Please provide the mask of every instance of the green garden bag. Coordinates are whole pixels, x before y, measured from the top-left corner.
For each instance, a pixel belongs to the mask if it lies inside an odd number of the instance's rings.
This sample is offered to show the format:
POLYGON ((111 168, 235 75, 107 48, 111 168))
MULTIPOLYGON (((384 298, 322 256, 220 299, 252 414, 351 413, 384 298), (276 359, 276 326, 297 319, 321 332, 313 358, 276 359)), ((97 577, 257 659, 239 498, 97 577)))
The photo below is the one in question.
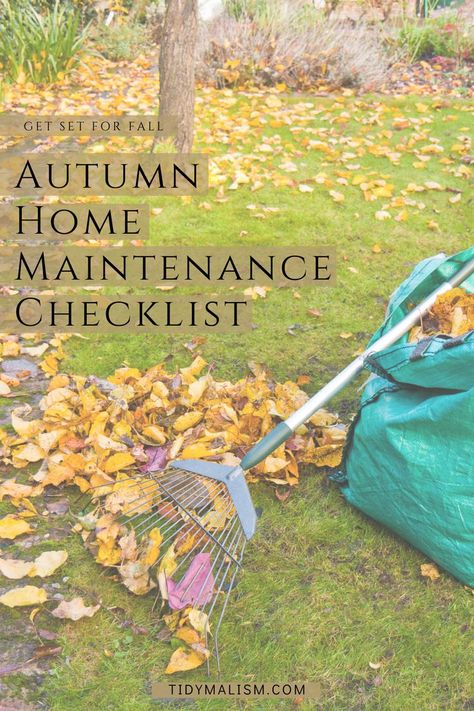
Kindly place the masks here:
MULTIPOLYGON (((393 346, 366 359, 366 368, 373 373, 364 390, 358 415, 351 429, 344 457, 342 491, 349 502, 408 541, 462 582, 474 587, 474 330, 459 338, 439 337, 428 338, 418 343, 408 343, 406 336, 393 346)), ((413 303, 417 303, 474 256, 474 246, 450 258, 439 256, 421 262, 391 298, 386 320, 372 340, 376 339, 405 315, 413 303)), ((471 276, 462 286, 474 293, 474 281, 471 276)))

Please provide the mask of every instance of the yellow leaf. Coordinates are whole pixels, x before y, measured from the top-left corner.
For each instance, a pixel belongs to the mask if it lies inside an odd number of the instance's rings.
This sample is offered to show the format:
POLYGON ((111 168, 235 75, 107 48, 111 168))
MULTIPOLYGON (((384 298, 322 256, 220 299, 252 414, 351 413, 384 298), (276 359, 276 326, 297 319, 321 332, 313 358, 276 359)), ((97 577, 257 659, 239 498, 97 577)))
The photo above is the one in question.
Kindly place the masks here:
POLYGON ((203 419, 203 413, 198 411, 191 411, 177 418, 173 425, 173 429, 178 432, 183 432, 188 429, 195 426, 199 422, 203 419))
POLYGON ((180 369, 181 374, 185 383, 189 383, 193 382, 195 376, 199 374, 207 364, 207 363, 202 357, 198 355, 192 362, 190 366, 180 369))
POLYGON ((381 252, 382 250, 379 244, 374 244, 372 247, 372 252, 376 254, 382 253, 381 252))
POLYGON ((329 194, 335 202, 340 203, 344 202, 345 198, 343 194, 335 190, 331 190, 330 189, 329 194))
POLYGON ((62 428, 47 432, 43 432, 38 435, 38 443, 43 450, 47 453, 57 445, 60 439, 66 432, 66 430, 62 428))
POLYGON ((104 464, 103 469, 106 473, 114 473, 123 469, 129 466, 135 462, 135 458, 131 454, 127 452, 118 452, 110 457, 104 464))
POLYGON ((184 448, 181 454, 182 458, 185 459, 203 458, 213 456, 219 453, 220 449, 208 449, 204 443, 196 442, 184 448))
POLYGON ((31 532, 33 530, 26 521, 13 515, 8 515, 0 520, 0 538, 9 539, 13 539, 22 534, 31 532))
POLYGON ((11 392, 11 388, 4 381, 0 380, 0 396, 6 396, 10 394, 11 392))
POLYGON ((122 555, 122 551, 115 544, 113 540, 112 541, 100 542, 96 557, 96 561, 101 564, 105 566, 110 566, 117 565, 121 561, 122 555))
POLYGON ((428 229, 432 230, 433 231, 438 232, 440 231, 439 224, 434 220, 430 220, 427 224, 428 229))
POLYGON ((408 217, 408 213, 406 210, 402 210, 394 217, 395 221, 399 222, 403 222, 407 221, 408 217))
POLYGON ((201 643, 201 637, 195 629, 190 628, 186 626, 181 627, 183 628, 178 629, 174 637, 183 641, 188 645, 197 644, 201 643))
POLYGON ((32 562, 12 559, 0 559, 0 573, 10 579, 20 579, 26 576, 32 568, 33 564, 32 562))
POLYGON ((421 575, 428 578, 433 581, 439 578, 440 574, 438 569, 435 565, 431 564, 422 564, 420 567, 421 575))
POLYGON ((12 341, 4 341, 2 348, 2 353, 3 357, 14 357, 19 355, 21 351, 21 348, 18 342, 12 341))
POLYGON ((143 435, 148 438, 151 439, 159 444, 164 444, 167 438, 163 428, 156 425, 150 425, 143 428, 143 435))
POLYGON ((180 647, 173 653, 167 666, 165 672, 167 674, 172 674, 178 672, 182 672, 196 668, 202 665, 206 660, 206 656, 203 654, 192 649, 186 650, 180 647))
POLYGON ((264 461, 264 469, 265 473, 275 473, 286 467, 287 463, 288 463, 286 459, 280 457, 268 456, 264 461))
POLYGON ((129 368, 126 367, 117 369, 113 375, 109 377, 109 381, 115 384, 120 385, 126 383, 127 380, 132 379, 138 379, 142 376, 141 371, 136 368, 129 368))
POLYGON ((6 495, 13 498, 18 499, 24 498, 32 495, 34 491, 33 487, 30 485, 26 485, 18 483, 14 478, 3 481, 0 485, 0 500, 1 502, 6 495))
POLYGON ((45 590, 34 586, 29 585, 19 588, 11 589, 0 597, 0 603, 9 607, 14 607, 34 605, 44 603, 47 599, 47 594, 45 590))
POLYGON ((255 287, 250 287, 244 290, 244 295, 252 298, 252 300, 256 300, 258 298, 266 298, 267 292, 271 290, 271 288, 262 286, 253 286, 255 287))
POLYGON ((147 566, 151 566, 155 564, 159 557, 160 549, 163 538, 160 532, 159 528, 155 527, 148 534, 150 539, 148 543, 145 551, 144 562, 147 566))
POLYGON ((20 459, 32 463, 39 461, 45 457, 45 453, 43 449, 37 445, 32 443, 29 443, 15 450, 13 454, 15 458, 20 459))
POLYGON ((32 568, 28 574, 31 577, 38 576, 43 578, 51 575, 67 560, 68 556, 67 551, 63 550, 61 551, 46 551, 39 555, 35 560, 32 568))
POLYGON ((175 550, 173 545, 171 545, 164 555, 161 561, 157 577, 161 594, 163 600, 168 600, 167 578, 171 576, 177 567, 175 550))
POLYGON ((14 409, 11 414, 11 425, 18 435, 26 439, 30 439, 43 429, 43 423, 39 420, 31 420, 29 421, 22 419, 21 415, 29 414, 32 410, 30 406, 26 405, 14 409))
POLYGON ((197 609, 193 608, 188 612, 188 618, 190 623, 194 628, 199 633, 203 636, 210 632, 210 628, 207 614, 197 609))
POLYGON ((319 467, 335 467, 340 465, 342 459, 343 445, 341 444, 330 444, 316 447, 304 453, 303 457, 303 461, 312 463, 319 467))
POLYGON ((194 404, 198 402, 201 398, 208 387, 211 380, 210 376, 206 375, 200 378, 189 385, 188 391, 190 404, 194 404))
POLYGON ((41 368, 47 376, 52 376, 56 375, 57 371, 58 371, 59 363, 56 357, 50 354, 46 356, 40 364, 41 368))

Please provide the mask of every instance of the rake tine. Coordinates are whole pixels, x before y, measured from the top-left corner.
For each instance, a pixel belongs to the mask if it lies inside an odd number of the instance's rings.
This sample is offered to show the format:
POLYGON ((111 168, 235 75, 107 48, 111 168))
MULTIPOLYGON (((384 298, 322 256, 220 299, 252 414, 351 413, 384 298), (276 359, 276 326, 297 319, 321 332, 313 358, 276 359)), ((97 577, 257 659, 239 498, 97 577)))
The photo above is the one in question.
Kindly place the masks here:
MULTIPOLYGON (((237 520, 234 520, 232 524, 228 530, 224 529, 219 540, 223 541, 222 542, 222 546, 224 546, 237 520), (224 533, 228 533, 227 534, 224 539, 224 533)), ((191 586, 195 579, 198 574, 202 568, 201 566, 196 572, 190 582, 189 587, 191 586)), ((205 552, 207 546, 212 542, 209 538, 207 542, 203 548, 201 552, 205 552)), ((208 554, 210 557, 216 547, 216 543, 215 542, 208 554)), ((204 582, 199 594, 201 593, 203 588, 209 577, 211 570, 210 570, 204 582)), ((183 559, 177 567, 174 572, 175 573, 187 559, 183 559)), ((187 588, 183 594, 183 596, 187 592, 189 588, 187 588)))
MULTIPOLYGON (((193 552, 192 548, 180 562, 175 570, 175 572, 183 565, 188 558, 193 552)), ((208 539, 205 545, 202 549, 202 552, 206 551, 206 549, 211 543, 213 539, 209 538, 208 539)), ((235 524, 238 520, 235 516, 230 528, 232 529, 235 524)), ((211 554, 212 552, 216 546, 216 541, 214 541, 214 544, 211 550, 211 554)), ((221 535, 221 539, 224 534, 225 530, 225 529, 221 535)), ((220 545, 219 542, 218 545, 220 545)))
MULTIPOLYGON (((176 536, 189 522, 185 520, 183 521, 178 521, 174 522, 172 521, 169 526, 164 527, 163 531, 167 532, 161 535, 169 537, 166 538, 164 536, 161 545, 163 546, 170 540, 172 536, 176 536), (169 531, 171 531, 174 526, 178 524, 178 523, 182 523, 181 524, 180 528, 173 534, 168 536, 169 531)), ((143 534, 147 529, 141 533, 143 534)))
MULTIPOLYGON (((230 596, 231 591, 233 589, 238 568, 235 568, 229 584, 229 588, 226 594, 218 620, 215 628, 214 639, 214 649, 218 672, 220 675, 220 658, 218 646, 218 641, 219 631, 230 596)), ((242 561, 243 553, 245 546, 245 541, 244 541, 241 552, 240 561, 242 561)), ((225 577, 224 577, 222 584, 217 593, 215 599, 216 601, 222 587, 225 577)), ((210 616, 213 608, 211 608, 209 615, 210 616)))
MULTIPOLYGON (((207 613, 208 618, 210 618, 218 601, 220 592, 221 592, 232 563, 231 559, 227 561, 223 560, 220 565, 218 572, 216 576, 216 581, 219 581, 219 575, 220 577, 220 582, 216 582, 215 591, 213 599, 202 605, 198 605, 204 613, 207 605, 210 605, 207 613), (225 565, 225 571, 223 569, 225 565)), ((242 536, 240 532, 235 546, 234 553, 237 554, 242 536)), ((240 561, 242 560, 243 552, 245 545, 245 540, 240 553, 240 561)), ((230 587, 226 594, 230 594, 231 589, 230 587)), ((235 568, 235 573, 237 572, 238 568, 235 568)))
MULTIPOLYGON (((217 542, 215 537, 210 531, 206 530, 200 521, 193 515, 185 509, 183 509, 190 519, 210 537, 217 542)), ((181 508, 183 508, 179 502, 171 495, 169 495, 172 500, 181 508)), ((167 494, 166 490, 164 490, 167 494)), ((238 564, 236 560, 235 562, 238 564)))
MULTIPOLYGON (((234 550, 237 550, 240 539, 241 533, 238 529, 235 533, 229 547, 231 549, 234 545, 234 550), (237 544, 235 542, 237 538, 237 544)), ((226 556, 224 554, 222 560, 216 574, 214 569, 215 578, 218 578, 224 564, 226 556)), ((197 597, 198 600, 210 575, 212 571, 209 571, 207 576, 197 597)), ((215 569, 217 565, 221 551, 219 551, 214 562, 215 569)), ((226 538, 226 542, 229 537, 232 527, 229 531, 229 534, 226 538)))
MULTIPOLYGON (((185 499, 179 502, 179 503, 184 510, 184 504, 188 501, 190 501, 195 494, 191 493, 185 499)), ((146 521, 137 525, 136 529, 137 533, 146 521)), ((141 514, 139 513, 130 520, 132 520, 141 514)), ((177 522, 178 523, 183 519, 178 519, 177 522)), ((141 531, 142 535, 145 531, 141 531)), ((194 493, 194 488, 193 487, 193 491, 194 493)))
MULTIPOLYGON (((206 585, 213 570, 212 571, 213 566, 211 566, 201 586, 197 595, 196 596, 196 600, 198 601, 206 585)), ((197 572, 193 577, 187 589, 183 593, 181 597, 181 602, 184 596, 188 591, 203 566, 201 565, 197 572)), ((236 522, 235 520, 232 525, 229 529, 227 535, 223 541, 223 545, 226 543, 236 522)), ((214 563, 215 566, 222 552, 220 549, 214 563)), ((221 566, 225 563, 225 555, 223 555, 221 566)), ((215 547, 215 543, 209 554, 211 555, 215 547)), ((237 531, 233 538, 239 535, 239 532, 237 531)), ((219 568, 217 575, 220 573, 221 568, 219 568)))
POLYGON ((122 511, 120 516, 125 519, 125 523, 130 523, 138 517, 147 512, 146 511, 142 511, 130 518, 127 516, 146 504, 143 502, 148 499, 152 502, 157 492, 151 492, 140 497, 134 500, 133 503, 142 502, 135 506, 127 512, 122 511))

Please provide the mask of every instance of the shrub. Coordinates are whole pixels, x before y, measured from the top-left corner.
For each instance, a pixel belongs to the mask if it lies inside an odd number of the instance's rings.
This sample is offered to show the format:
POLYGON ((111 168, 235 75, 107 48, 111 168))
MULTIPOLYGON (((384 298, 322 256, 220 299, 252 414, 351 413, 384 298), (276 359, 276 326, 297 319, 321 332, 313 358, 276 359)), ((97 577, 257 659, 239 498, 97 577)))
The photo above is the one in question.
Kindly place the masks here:
POLYGON ((129 22, 130 23, 115 23, 108 26, 103 24, 95 31, 94 35, 95 47, 98 52, 108 59, 115 61, 123 61, 136 59, 141 54, 147 51, 150 45, 150 41, 147 29, 142 24, 129 22))
POLYGON ((225 8, 228 15, 236 20, 250 19, 257 20, 265 19, 268 11, 268 4, 267 0, 226 0, 225 4, 225 8))
POLYGON ((410 62, 438 56, 451 57, 459 60, 474 58, 474 39, 472 35, 472 31, 455 16, 445 17, 435 18, 420 21, 406 20, 401 29, 398 39, 399 45, 410 62))
POLYGON ((302 15, 300 9, 283 19, 275 15, 270 21, 259 22, 246 16, 238 19, 234 16, 222 15, 203 29, 198 51, 197 78, 205 82, 212 82, 219 86, 252 83, 263 85, 284 83, 291 89, 307 89, 322 81, 338 86, 376 88, 387 76, 393 57, 377 30, 364 23, 352 24, 321 17, 315 13, 302 15))
POLYGON ((80 11, 59 0, 55 0, 54 4, 40 12, 30 3, 13 0, 0 0, 0 58, 5 76, 12 80, 26 79, 36 83, 55 81, 77 64, 90 26, 80 27, 80 11))

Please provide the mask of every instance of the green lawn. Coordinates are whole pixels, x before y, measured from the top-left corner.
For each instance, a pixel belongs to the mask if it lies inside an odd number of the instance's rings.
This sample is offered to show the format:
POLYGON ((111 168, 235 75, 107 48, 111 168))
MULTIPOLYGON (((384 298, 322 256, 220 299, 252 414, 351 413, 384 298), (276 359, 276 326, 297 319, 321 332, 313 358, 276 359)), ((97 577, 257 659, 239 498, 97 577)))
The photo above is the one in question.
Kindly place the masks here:
MULTIPOLYGON (((353 98, 283 98, 278 116, 248 132, 235 130, 254 111, 266 117, 262 96, 240 94, 233 104, 225 92, 199 104, 198 147, 218 153, 251 153, 267 137, 280 137, 271 145, 284 148, 261 164, 252 158, 250 170, 275 171, 314 188, 312 193, 264 180, 264 187, 253 192, 248 184, 225 193, 226 202, 217 202, 215 188, 204 198, 212 209, 168 198, 150 201, 164 212, 152 218, 152 244, 214 245, 335 245, 339 256, 336 288, 301 288, 297 299, 291 289, 273 290, 254 303, 254 329, 246 335, 208 335, 199 351, 215 368, 215 378, 236 379, 246 372, 249 360, 266 363, 279 379, 295 379, 303 373, 311 377, 307 392, 316 390, 348 362, 380 323, 390 293, 419 260, 441 251, 454 252, 472 243, 472 202, 463 154, 456 148, 473 122, 467 104, 457 100, 422 99, 428 110, 418 108, 420 98, 370 99, 362 106, 353 98), (359 187, 336 182, 369 173, 394 185, 394 196, 412 183, 436 182, 452 192, 430 189, 409 195, 426 207, 408 206, 406 222, 393 219, 404 207, 387 207, 393 218, 379 222, 374 216, 391 198, 365 201, 359 187), (414 168, 415 148, 432 143, 434 137, 445 152, 430 154, 424 169, 414 168), (368 151, 366 142, 400 152, 399 164, 368 151), (433 120, 394 131, 394 116, 433 120), (334 156, 306 143, 313 138, 334 147, 334 156), (284 173, 278 164, 291 158, 298 172, 284 173), (322 172, 335 183, 328 187, 312 179, 322 172), (328 190, 341 191, 345 202, 335 203, 328 190), (320 317, 309 316, 309 308, 320 310, 320 317), (264 212, 263 207, 278 207, 279 212, 264 212), (461 190, 460 202, 448 201, 461 190)), ((347 505, 338 490, 321 471, 310 471, 284 505, 266 485, 253 487, 256 504, 264 509, 256 535, 247 548, 245 569, 228 607, 221 633, 221 661, 224 680, 255 681, 319 680, 324 691, 319 705, 305 702, 299 708, 345 711, 468 710, 473 696, 468 626, 472 621, 472 593, 446 574, 433 583, 419 576, 425 557, 347 505)), ((103 609, 92 619, 60 626, 64 651, 42 690, 52 711, 108 710, 147 711, 158 707, 149 699, 149 680, 161 678, 172 648, 156 638, 160 616, 151 610, 153 597, 135 598, 100 570, 77 539, 68 539, 67 589, 102 600, 103 609), (148 635, 135 634, 123 619, 148 628, 148 635)), ((105 376, 123 363, 143 369, 170 357, 169 368, 189 362, 188 335, 123 335, 69 340, 64 367, 70 372, 105 376)), ((196 703, 197 709, 293 708, 292 701, 212 701, 196 703)), ((356 407, 357 391, 354 385, 334 405, 348 419, 356 407)), ((205 680, 204 668, 179 677, 191 681, 205 680)))

